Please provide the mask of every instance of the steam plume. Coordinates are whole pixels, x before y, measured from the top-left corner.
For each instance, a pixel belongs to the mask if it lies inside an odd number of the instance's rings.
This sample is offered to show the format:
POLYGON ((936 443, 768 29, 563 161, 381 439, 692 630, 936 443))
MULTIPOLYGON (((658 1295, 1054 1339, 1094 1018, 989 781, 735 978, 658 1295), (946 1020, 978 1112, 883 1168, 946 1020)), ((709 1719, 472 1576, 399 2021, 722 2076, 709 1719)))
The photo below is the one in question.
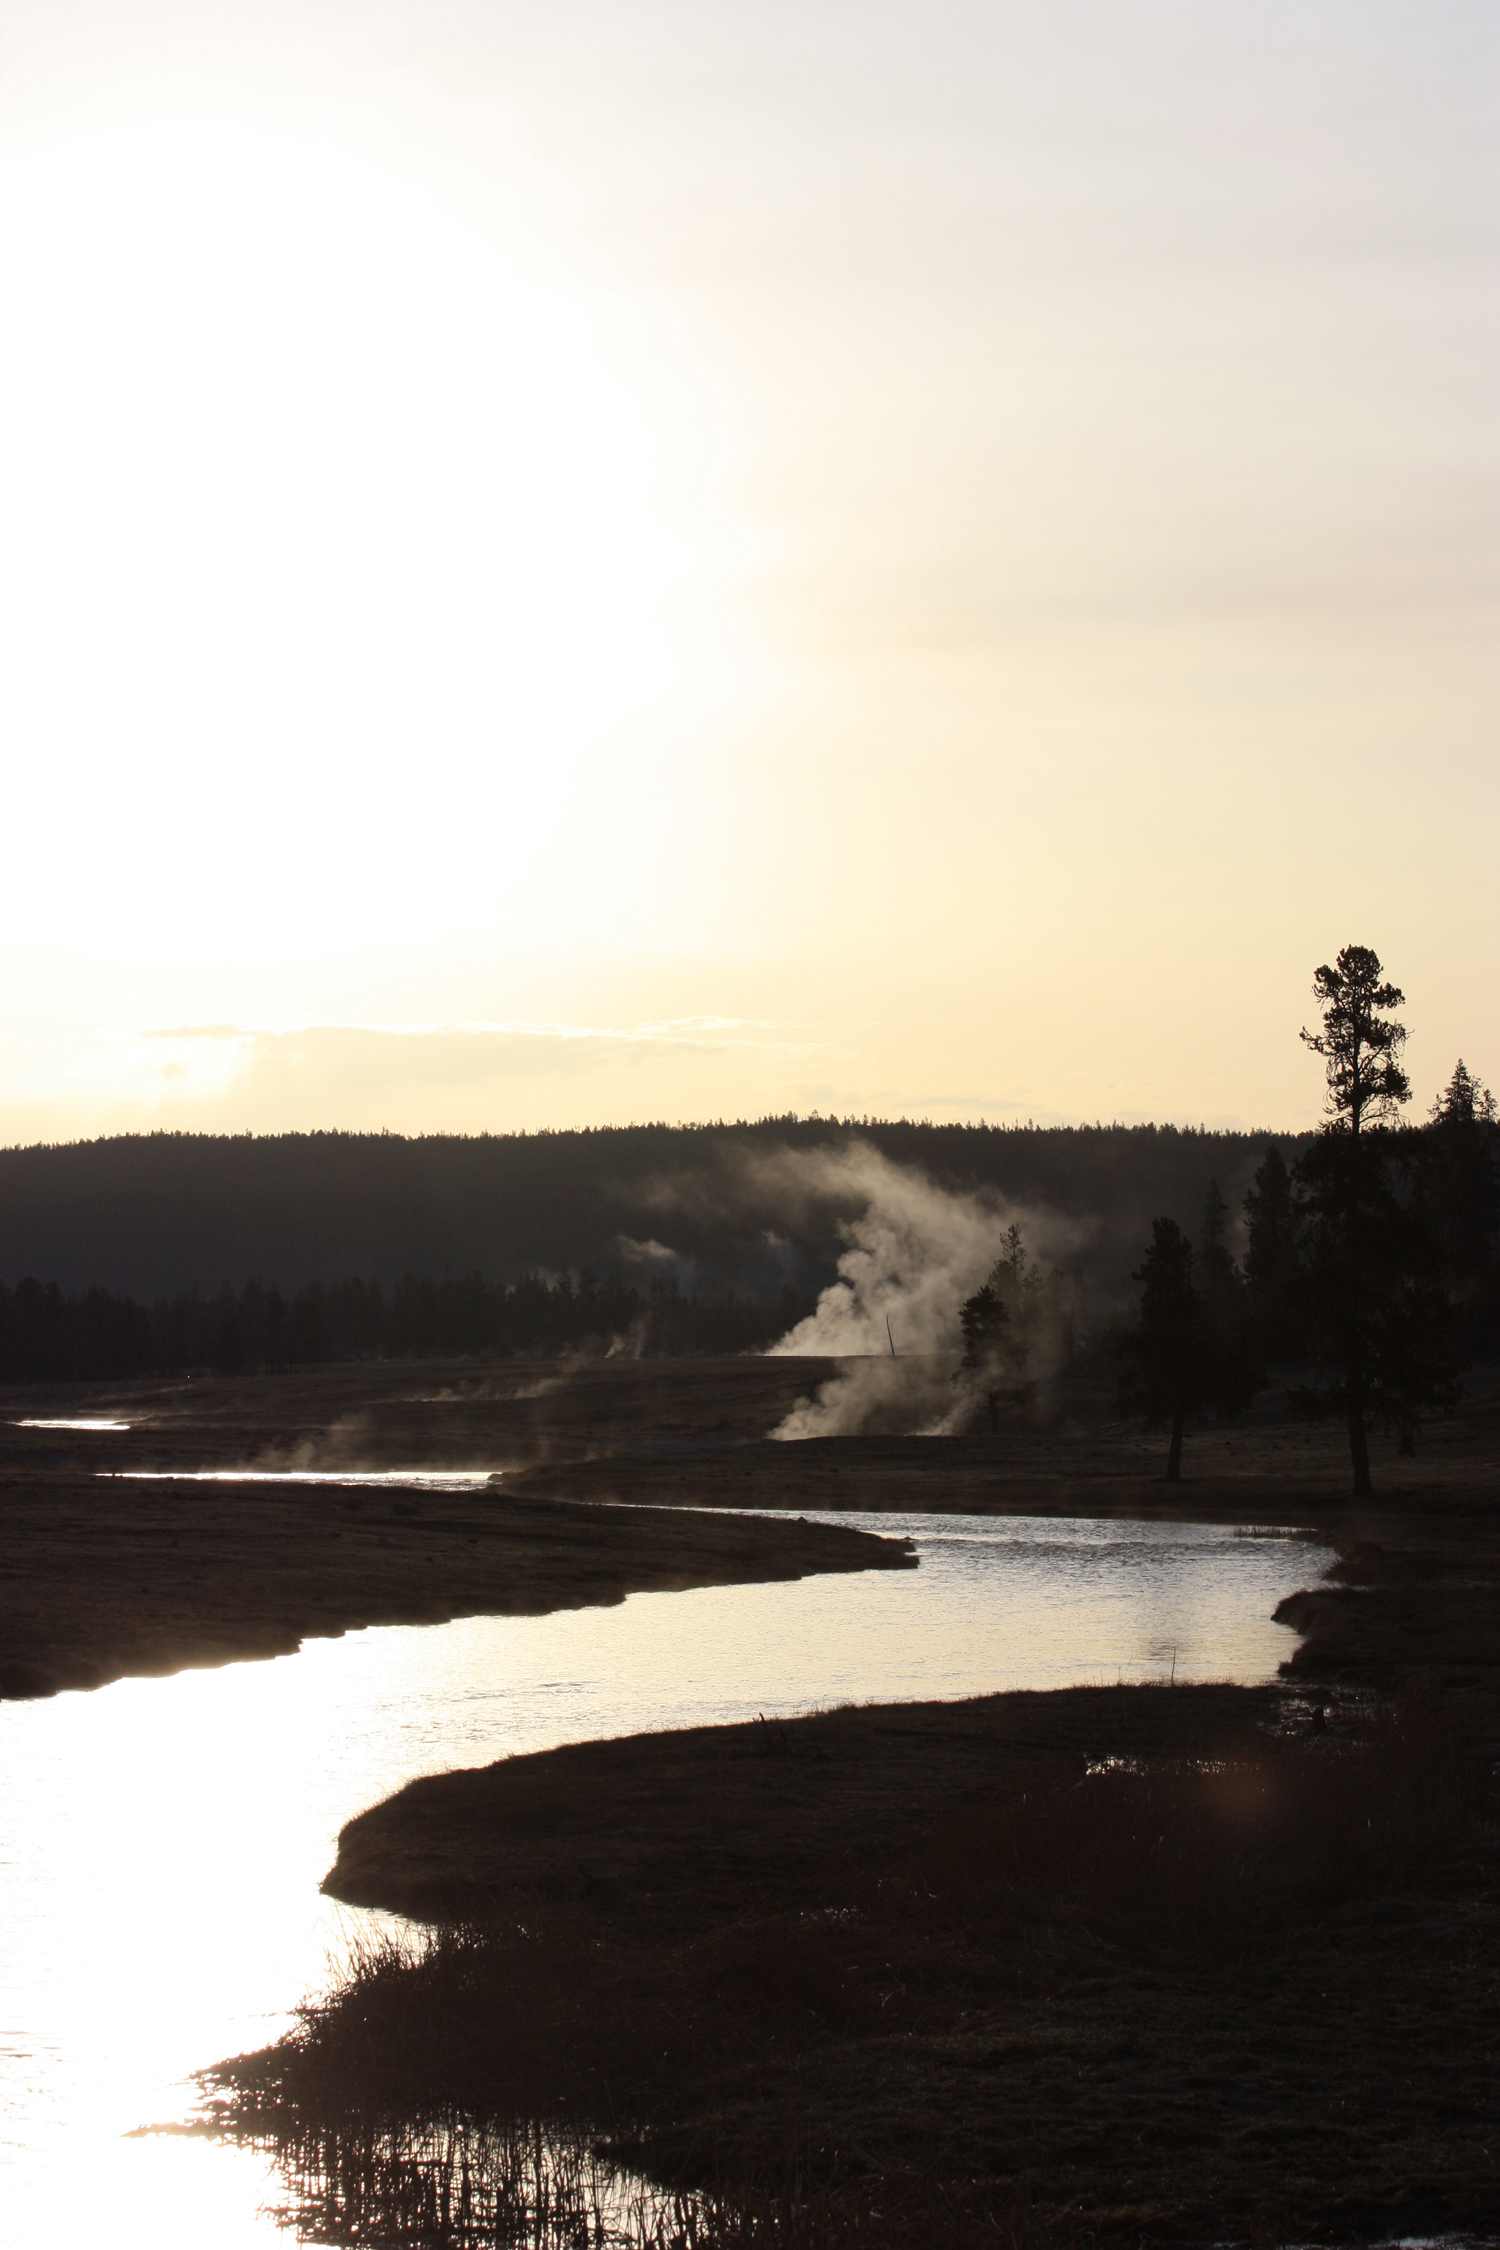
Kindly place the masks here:
POLYGON ((797 1404, 771 1435, 784 1439, 850 1434, 855 1431, 933 1431, 950 1426, 970 1409, 968 1398, 956 1398, 951 1380, 961 1346, 958 1308, 982 1283, 1000 1256, 1012 1221, 1021 1224, 1033 1253, 1056 1258, 1074 1247, 1080 1232, 1074 1223, 1047 1212, 1021 1212, 987 1191, 949 1191, 919 1172, 896 1166, 869 1144, 857 1142, 833 1151, 783 1152, 777 1163, 795 1173, 802 1193, 855 1207, 840 1227, 847 1245, 838 1261, 839 1279, 823 1291, 815 1311, 770 1348, 773 1354, 838 1357, 857 1361, 797 1404))

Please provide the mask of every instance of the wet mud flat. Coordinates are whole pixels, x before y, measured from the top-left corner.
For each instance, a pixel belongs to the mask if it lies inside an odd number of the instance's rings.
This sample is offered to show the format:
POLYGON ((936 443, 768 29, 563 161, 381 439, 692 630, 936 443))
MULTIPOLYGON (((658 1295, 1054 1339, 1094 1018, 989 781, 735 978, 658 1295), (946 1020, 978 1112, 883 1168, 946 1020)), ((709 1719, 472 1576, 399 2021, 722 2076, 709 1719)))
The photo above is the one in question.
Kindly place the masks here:
POLYGON ((41 1384, 0 1389, 0 1441, 15 1464, 160 1470, 260 1467, 270 1471, 412 1467, 509 1471, 550 1461, 584 1461, 619 1448, 711 1449, 767 1436, 804 1394, 837 1372, 832 1361, 737 1356, 674 1360, 369 1361, 236 1377, 205 1376, 104 1385, 41 1384), (17 1427, 23 1419, 115 1419, 129 1428, 97 1433, 17 1427))
MULTIPOLYGON (((764 1368, 785 1370, 794 1401, 816 1395, 845 1370, 868 1362, 728 1361, 695 1423, 691 1380, 677 1373, 665 1398, 676 1418, 669 1429, 632 1428, 614 1405, 613 1367, 574 1371, 551 1403, 558 1441, 517 1465, 519 1487, 532 1493, 643 1504, 1026 1514, 1302 1526, 1342 1538, 1359 1536, 1348 1502, 1351 1476, 1347 1442, 1336 1420, 1306 1418, 1275 1392, 1233 1422, 1189 1430, 1180 1485, 1165 1485, 1166 1435, 1119 1418, 1108 1385, 1061 1393, 1033 1418, 1016 1416, 995 1436, 980 1428, 959 1437, 886 1433, 774 1438, 776 1394, 762 1389, 764 1368), (588 1438, 582 1448, 567 1441, 572 1431, 588 1438)), ((1402 1457, 1389 1437, 1373 1432, 1370 1446, 1378 1494, 1360 1516, 1376 1531, 1387 1524, 1402 1537, 1413 1521, 1500 1502, 1500 1365, 1471 1369, 1458 1407, 1424 1426, 1415 1454, 1402 1457)), ((639 1363, 629 1380, 644 1390, 651 1363, 639 1363)))
MULTIPOLYGON (((1274 1395, 1234 1424, 1190 1432, 1181 1487, 1163 1486, 1164 1437, 1117 1418, 1107 1383, 1061 1393, 1037 1419, 1017 1419, 998 1435, 916 1436, 892 1431, 780 1441, 773 1435, 800 1404, 867 1362, 740 1356, 724 1359, 365 1363, 265 1375, 90 1386, 42 1385, 0 1391, 0 1475, 262 1469, 271 1473, 414 1470, 496 1472, 529 1497, 667 1505, 1104 1515, 1317 1524, 1342 1511, 1349 1484, 1348 1454, 1336 1426, 1297 1418, 1274 1395), (23 1419, 114 1418, 129 1427, 91 1432, 18 1427, 23 1419)), ((1375 1444, 1377 1484, 1401 1510, 1492 1474, 1497 1464, 1499 1369, 1473 1377, 1467 1402, 1428 1428, 1413 1460, 1375 1444)))
POLYGON ((303 1638, 383 1624, 439 1623, 465 1615, 532 1614, 623 1599, 628 1592, 793 1579, 817 1572, 907 1565, 905 1546, 842 1528, 598 1507, 607 1495, 525 1491, 524 1475, 559 1457, 582 1464, 603 1447, 763 1432, 830 1363, 738 1359, 672 1362, 369 1363, 262 1376, 87 1385, 12 1386, 0 1393, 0 1699, 92 1687, 116 1678, 293 1652, 303 1638), (440 1491, 399 1482, 403 1470, 476 1476, 473 1489, 440 1491), (380 1490, 313 1481, 348 1474, 390 1479, 380 1490), (248 1482, 178 1482, 226 1470, 248 1482), (45 1426, 93 1421, 118 1427, 45 1426))

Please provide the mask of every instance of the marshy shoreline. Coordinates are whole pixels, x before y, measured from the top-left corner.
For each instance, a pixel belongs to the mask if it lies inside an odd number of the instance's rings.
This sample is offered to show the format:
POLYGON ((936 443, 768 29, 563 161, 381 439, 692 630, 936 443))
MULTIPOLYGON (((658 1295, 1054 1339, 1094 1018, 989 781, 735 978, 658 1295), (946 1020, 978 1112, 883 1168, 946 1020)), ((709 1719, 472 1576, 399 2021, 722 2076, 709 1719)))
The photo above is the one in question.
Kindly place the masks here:
POLYGON ((399 1366, 189 1383, 13 1388, 0 1399, 0 1699, 98 1687, 112 1680, 293 1653, 304 1639, 381 1625, 437 1623, 473 1615, 528 1615, 622 1601, 629 1593, 795 1579, 820 1572, 909 1566, 905 1544, 846 1527, 673 1509, 612 1509, 527 1488, 526 1475, 555 1446, 586 1454, 596 1438, 549 1434, 550 1401, 569 1376, 550 1363, 476 1378, 472 1367, 399 1366), (460 1490, 400 1482, 402 1468, 474 1477, 460 1490), (88 1417, 121 1423, 115 1430, 26 1426, 88 1417), (376 1486, 316 1481, 362 1470, 389 1480, 376 1486))
POLYGON ((284 2044, 214 2077, 222 2119, 281 2152, 294 2192, 331 2179, 351 2144, 392 2153, 363 2176, 372 2197, 411 2192, 413 2171, 379 2121, 547 2116, 656 2179, 722 2196, 708 2241, 953 2245, 1378 2239, 1500 2226, 1493 2149, 1500 2042, 1494 1764, 1500 1749, 1500 1525, 1494 1392, 1480 1385, 1390 1493, 1355 1512, 1342 1499, 1335 1446, 1295 1426, 1234 1433, 1237 1467, 1167 1495, 1131 1475, 1106 1434, 1013 1436, 1006 1471, 907 1441, 743 1447, 686 1463, 646 1450, 539 1466, 527 1487, 624 1499, 739 1494, 779 1473, 790 1505, 830 1505, 830 1484, 857 1484, 861 1506, 910 1506, 924 1469, 948 1508, 1009 1499, 1015 1512, 1184 1516, 1315 1529, 1340 1550, 1331 1578, 1285 1600, 1278 1614, 1303 1635, 1275 1687, 1087 1688, 860 1710, 576 1746, 417 1782, 346 1826, 326 1889, 425 1922, 427 1940, 372 1953, 284 2044), (1295 1480, 1273 1456, 1283 1447, 1303 1457, 1295 1480))
POLYGON ((0 1499, 14 1532, 1 1615, 9 1661, 143 1671, 277 1651, 310 1631, 617 1599, 634 1585, 697 1586, 908 1562, 901 1546, 796 1516, 829 1508, 1191 1519, 1315 1534, 1341 1559, 1277 1613, 1304 1636, 1273 1687, 1082 1687, 587 1743, 416 1782, 346 1826, 326 1889, 426 1926, 369 1952, 283 2043, 207 2074, 207 2122, 276 2152, 293 2198, 353 2192, 374 2229, 440 2192, 410 2149, 435 2118, 450 2167, 507 2119, 546 2118, 648 2176, 727 2195, 705 2244, 1361 2241, 1500 2225, 1493 2154, 1500 2069, 1494 1760, 1500 1755, 1500 1401, 1484 1381, 1411 1460, 1385 1460, 1382 1496, 1352 1510, 1335 1433, 1268 1416, 1191 1442, 1182 1487, 1162 1490, 1156 1440, 1105 1421, 1007 1432, 1000 1445, 886 1438, 768 1443, 766 1431, 827 1365, 779 1361, 381 1370, 8 1400, 0 1499), (166 1482, 170 1469, 421 1467, 504 1470, 499 1489, 166 1482), (77 1412, 135 1421, 114 1435, 16 1429, 19 1419, 77 1412), (103 1468, 143 1470, 124 1520, 103 1468))
POLYGON ((281 2045, 209 2074, 218 2123, 281 2153, 295 2193, 313 2146, 321 2166, 417 2119, 549 2118, 655 2179, 775 2211, 794 2179, 802 2220, 756 2242, 1374 2241, 1405 2232, 1494 2226, 1495 2047, 1493 1805, 1481 1765, 1431 1704, 1345 1691, 1159 1686, 1002 1695, 959 1703, 859 1707, 792 1720, 585 1744, 417 1782, 347 1826, 327 1889, 429 1920, 428 1937, 376 1946, 281 2045))
POLYGON ((848 1528, 787 1520, 825 1510, 1110 1516, 1293 1525, 1324 1531, 1340 1517, 1339 1463, 1324 1434, 1278 1423, 1203 1440, 1183 1488, 1162 1488, 1154 1439, 1087 1416, 1066 1428, 1017 1428, 1002 1442, 876 1436, 777 1443, 767 1434, 838 1366, 819 1360, 737 1358, 699 1361, 376 1363, 278 1375, 110 1385, 13 1387, 0 1395, 0 1698, 91 1688, 113 1679, 292 1653, 306 1636, 483 1614, 524 1614, 618 1600, 635 1591, 794 1578, 819 1571, 904 1565, 901 1548, 848 1528), (477 1481, 458 1491, 400 1483, 401 1472, 460 1472, 477 1481), (375 1471, 385 1484, 363 1488, 316 1480, 375 1471), (94 1417, 114 1428, 43 1427, 94 1417))

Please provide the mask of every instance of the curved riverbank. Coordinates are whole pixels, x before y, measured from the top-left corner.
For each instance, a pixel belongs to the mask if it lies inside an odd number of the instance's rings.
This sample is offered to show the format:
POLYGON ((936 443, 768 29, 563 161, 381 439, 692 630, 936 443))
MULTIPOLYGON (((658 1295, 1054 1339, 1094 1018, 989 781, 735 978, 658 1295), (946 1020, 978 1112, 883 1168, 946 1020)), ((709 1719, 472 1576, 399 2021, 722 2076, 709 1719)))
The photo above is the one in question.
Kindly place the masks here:
POLYGON ((909 1567, 906 1545, 843 1527, 770 1519, 520 1499, 483 1484, 464 1490, 257 1482, 121 1481, 32 1472, 0 1478, 0 1541, 7 1565, 0 1583, 0 1698, 30 1696, 293 1652, 303 1640, 375 1625, 440 1623, 470 1615, 521 1616, 622 1601, 631 1592, 789 1580, 822 1572, 909 1567))
POLYGON ((1163 1701, 1160 1689, 1101 1687, 1004 1694, 958 1702, 866 1705, 784 1719, 629 1736, 508 1758, 484 1769, 426 1775, 345 1825, 324 1891, 351 1905, 385 1908, 425 1922, 479 1921, 538 1900, 576 1901, 680 1934, 758 1910, 817 1913, 878 1862, 909 1856, 946 1813, 1045 1774, 1061 1759, 1069 1772, 1146 1757, 1248 1756, 1280 1722, 1285 1700, 1278 1689, 1182 1688, 1163 1701))
MULTIPOLYGON (((342 2132, 370 2159, 377 2121, 450 2115, 563 2119, 655 2177, 701 2186, 820 2189, 847 2219, 923 2182, 972 2210, 975 2247, 1014 2238, 978 2215, 1025 2205, 1027 2243, 1298 2239, 1360 2241, 1500 2223, 1491 2147, 1497 2055, 1494 1980, 1476 1971, 1500 1937, 1484 1776, 1442 1721, 1356 1696, 1307 1698, 1279 1688, 1074 1689, 942 1705, 894 1705, 573 1747, 418 1782, 346 1827, 328 1887, 341 1896, 443 1918, 426 1944, 374 1950, 287 2042, 212 2074, 222 2120, 282 2151, 292 2185, 307 2149, 334 2169, 342 2132)), ((925 2242, 932 2206, 892 2241, 925 2242)))
POLYGON ((0 1697, 289 1652, 309 1634, 616 1601, 628 1592, 899 1564, 903 1557, 849 1532, 787 1520, 810 1510, 1092 1517, 1299 1526, 1340 1544, 1345 1582, 1302 1597, 1286 1619, 1307 1637, 1295 1663, 1305 1675, 1392 1682, 1451 1643, 1448 1673, 1483 1695, 1496 1667, 1494 1572, 1474 1566, 1496 1506, 1500 1390, 1490 1369, 1457 1412, 1428 1428, 1415 1458, 1379 1458, 1380 1497, 1353 1510, 1338 1430, 1269 1412, 1192 1436, 1181 1486, 1161 1482, 1159 1436, 1095 1415, 1005 1431, 997 1441, 865 1435, 778 1443, 767 1437, 798 1400, 838 1374, 836 1362, 753 1358, 715 1361, 366 1365, 230 1380, 14 1389, 0 1399, 0 1697), (459 1491, 171 1481, 209 1471, 395 1475, 403 1464, 437 1473, 504 1474, 500 1486, 459 1491), (1437 1644, 1424 1639, 1428 1581, 1443 1591, 1437 1644), (754 1512, 762 1523, 685 1513, 715 1508, 754 1512), (629 1502, 629 1517, 596 1503, 629 1502))
POLYGON ((1373 2240, 1500 2227, 1492 2154, 1500 2064, 1500 1997, 1487 1967, 1500 1943, 1495 1752, 1500 1743, 1500 1538, 1493 1399, 1480 1398, 1402 1493, 1342 1519, 1334 1579, 1288 1597, 1277 1614, 1308 1634, 1273 1687, 1087 1688, 830 1712, 795 1720, 590 1743, 418 1781, 345 1827, 327 1889, 430 1921, 428 1944, 371 1956, 290 2041, 217 2074, 227 2117, 281 2152, 292 2184, 310 2133, 333 2165, 349 2113, 401 2120, 456 2103, 466 2114, 568 2119, 656 2177, 776 2190, 796 2179, 826 2189, 838 2222, 797 2242, 863 2240, 870 2216, 904 2197, 917 2243, 945 2195, 999 2217, 964 2242, 1373 2240))

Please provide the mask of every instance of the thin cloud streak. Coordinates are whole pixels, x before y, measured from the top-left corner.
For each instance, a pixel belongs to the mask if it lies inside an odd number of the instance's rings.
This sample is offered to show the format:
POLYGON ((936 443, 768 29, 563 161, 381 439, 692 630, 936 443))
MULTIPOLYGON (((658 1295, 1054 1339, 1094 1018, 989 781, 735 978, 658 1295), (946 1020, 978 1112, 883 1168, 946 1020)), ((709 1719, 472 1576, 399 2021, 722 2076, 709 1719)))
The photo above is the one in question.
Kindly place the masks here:
MULTIPOLYGON (((446 1037, 523 1038, 698 1045, 715 1038, 716 1034, 784 1029, 770 1021, 707 1015, 642 1022, 625 1028, 522 1019, 394 1022, 338 1020, 250 1026, 208 1025, 129 1027, 103 1035, 111 1042, 160 1041, 255 1042, 286 1038, 361 1036, 384 1038, 439 1038, 446 1037)), ((798 1051, 806 1042, 779 1042, 786 1051, 798 1051)))

